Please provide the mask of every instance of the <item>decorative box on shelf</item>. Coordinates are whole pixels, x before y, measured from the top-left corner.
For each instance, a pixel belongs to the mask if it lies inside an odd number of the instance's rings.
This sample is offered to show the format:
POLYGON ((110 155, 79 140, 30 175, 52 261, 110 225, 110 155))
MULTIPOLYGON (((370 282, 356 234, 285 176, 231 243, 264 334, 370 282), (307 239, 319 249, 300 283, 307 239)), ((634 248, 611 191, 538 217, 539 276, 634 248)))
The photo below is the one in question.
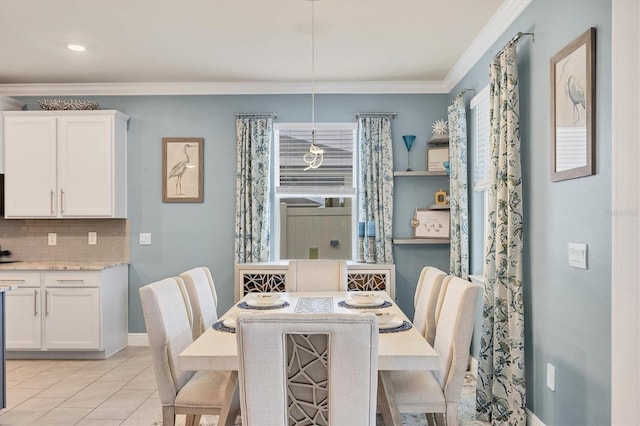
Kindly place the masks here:
POLYGON ((449 211, 446 209, 437 208, 439 209, 416 209, 412 221, 412 225, 414 232, 414 238, 436 238, 449 239, 450 235, 450 220, 449 211))
POLYGON ((427 142, 426 157, 426 167, 429 172, 446 172, 446 169, 443 163, 449 161, 449 137, 448 133, 443 135, 435 135, 427 142))

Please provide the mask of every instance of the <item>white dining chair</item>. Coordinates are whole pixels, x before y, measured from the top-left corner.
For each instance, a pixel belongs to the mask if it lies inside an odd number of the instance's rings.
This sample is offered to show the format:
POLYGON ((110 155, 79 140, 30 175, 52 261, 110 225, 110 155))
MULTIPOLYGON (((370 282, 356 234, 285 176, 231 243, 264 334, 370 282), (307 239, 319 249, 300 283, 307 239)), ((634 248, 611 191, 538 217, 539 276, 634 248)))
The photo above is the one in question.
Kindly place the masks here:
POLYGON ((479 290, 476 285, 457 277, 452 277, 443 300, 435 337, 434 348, 439 354, 439 369, 432 371, 394 371, 390 374, 398 404, 401 413, 444 413, 447 426, 457 426, 458 409, 465 372, 468 365, 470 345, 476 311, 476 304, 479 290))
POLYGON ((214 282, 209 268, 205 267, 197 267, 184 272, 179 276, 183 281, 186 288, 193 316, 193 322, 192 331, 194 341, 195 340, 218 320, 217 309, 217 295, 214 282))
POLYGON ((288 292, 303 291, 311 292, 314 291, 347 291, 347 264, 345 260, 314 259, 310 260, 290 260, 286 280, 286 288, 288 292))
POLYGON ((220 415, 226 397, 234 391, 236 381, 232 379, 231 371, 185 371, 178 369, 178 355, 193 342, 189 300, 181 278, 174 277, 149 284, 139 289, 148 339, 151 349, 152 360, 162 409, 163 426, 174 426, 175 416, 179 414, 187 415, 186 425, 198 425, 200 415, 220 415))
POLYGON ((436 332, 436 311, 438 299, 441 292, 441 285, 447 274, 435 267, 424 267, 421 272, 417 285, 415 299, 415 310, 413 324, 417 331, 424 336, 427 341, 433 346, 436 332))
POLYGON ((314 424, 337 425, 376 425, 377 368, 378 352, 378 325, 373 314, 274 314, 240 315, 236 328, 238 352, 240 400, 243 425, 303 425, 314 424))
POLYGON ((439 320, 440 314, 446 293, 449 285, 452 279, 457 277, 453 275, 447 275, 442 281, 441 285, 440 290, 436 304, 435 313, 435 321, 436 329, 439 320))

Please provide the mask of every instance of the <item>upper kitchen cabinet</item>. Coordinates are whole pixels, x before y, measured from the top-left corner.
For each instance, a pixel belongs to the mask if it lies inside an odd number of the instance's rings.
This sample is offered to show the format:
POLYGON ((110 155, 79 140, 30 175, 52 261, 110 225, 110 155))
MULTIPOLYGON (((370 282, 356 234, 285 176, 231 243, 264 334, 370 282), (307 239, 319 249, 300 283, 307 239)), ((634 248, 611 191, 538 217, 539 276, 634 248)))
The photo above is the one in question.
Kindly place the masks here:
MULTIPOLYGON (((0 111, 15 111, 20 110, 24 107, 25 103, 2 95, 0 95, 0 111)), ((3 143, 3 123, 0 119, 0 174, 4 174, 3 143)))
POLYGON ((5 218, 126 218, 126 157, 127 145, 126 128, 128 117, 119 111, 96 110, 71 112, 47 111, 4 112, 5 200, 5 218))

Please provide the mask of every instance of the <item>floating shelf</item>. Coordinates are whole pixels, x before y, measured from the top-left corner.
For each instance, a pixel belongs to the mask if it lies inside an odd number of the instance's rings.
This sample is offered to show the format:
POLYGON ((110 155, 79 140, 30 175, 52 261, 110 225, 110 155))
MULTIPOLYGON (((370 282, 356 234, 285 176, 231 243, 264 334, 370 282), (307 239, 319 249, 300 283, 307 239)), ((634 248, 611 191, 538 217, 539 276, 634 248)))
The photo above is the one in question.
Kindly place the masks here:
POLYGON ((429 139, 427 143, 428 146, 441 145, 447 145, 449 142, 449 135, 437 135, 439 136, 434 136, 429 139))
POLYGON ((447 176, 447 175, 446 171, 394 171, 393 174, 395 176, 447 176))
POLYGON ((435 244, 450 244, 450 239, 438 238, 393 238, 393 244, 400 245, 414 245, 435 244))
POLYGON ((448 210, 450 209, 450 205, 448 204, 444 205, 432 204, 428 206, 427 209, 432 210, 448 210))

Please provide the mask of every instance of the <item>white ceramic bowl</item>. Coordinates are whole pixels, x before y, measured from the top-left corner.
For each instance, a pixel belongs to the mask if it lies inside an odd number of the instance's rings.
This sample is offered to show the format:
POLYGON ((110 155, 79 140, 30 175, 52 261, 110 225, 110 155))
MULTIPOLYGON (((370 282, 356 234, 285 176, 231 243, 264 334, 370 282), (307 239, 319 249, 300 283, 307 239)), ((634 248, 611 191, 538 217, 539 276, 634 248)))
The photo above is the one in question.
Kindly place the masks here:
POLYGON ((384 326, 389 324, 394 320, 396 316, 394 313, 382 310, 378 310, 380 311, 368 311, 370 312, 376 315, 376 316, 379 326, 384 326))
POLYGON ((281 299, 281 295, 277 293, 256 293, 251 295, 252 300, 256 303, 262 305, 272 305, 276 303, 281 299))
POLYGON ((380 297, 377 292, 352 292, 349 296, 350 299, 356 303, 361 304, 372 304, 376 302, 380 297))

